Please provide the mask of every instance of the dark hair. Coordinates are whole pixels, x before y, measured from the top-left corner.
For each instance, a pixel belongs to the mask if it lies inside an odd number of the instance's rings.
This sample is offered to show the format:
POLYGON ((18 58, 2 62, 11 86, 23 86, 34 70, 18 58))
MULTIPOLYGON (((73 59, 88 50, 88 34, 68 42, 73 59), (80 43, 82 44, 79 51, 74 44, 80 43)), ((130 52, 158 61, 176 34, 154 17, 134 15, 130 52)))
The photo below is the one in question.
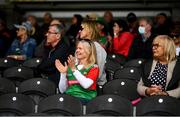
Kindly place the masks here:
POLYGON ((132 12, 130 12, 127 16, 126 18, 129 23, 132 23, 136 21, 137 19, 136 15, 132 12))
POLYGON ((77 24, 79 24, 80 25, 83 20, 83 17, 79 14, 74 14, 74 17, 78 18, 77 19, 77 24))
POLYGON ((126 21, 122 19, 117 19, 119 20, 115 20, 114 23, 117 23, 119 26, 120 27, 122 28, 122 32, 129 31, 128 25, 126 21))
POLYGON ((167 15, 164 13, 160 13, 156 15, 159 16, 164 16, 167 20, 167 15))

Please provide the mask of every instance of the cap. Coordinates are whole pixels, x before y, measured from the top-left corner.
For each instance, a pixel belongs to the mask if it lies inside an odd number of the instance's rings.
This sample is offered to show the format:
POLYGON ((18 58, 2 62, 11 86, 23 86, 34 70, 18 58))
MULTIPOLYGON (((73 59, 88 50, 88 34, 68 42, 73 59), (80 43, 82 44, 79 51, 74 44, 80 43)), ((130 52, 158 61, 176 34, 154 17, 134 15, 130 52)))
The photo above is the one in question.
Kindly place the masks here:
POLYGON ((24 22, 23 21, 21 25, 15 24, 14 26, 17 28, 23 28, 27 30, 29 33, 32 29, 32 26, 30 22, 28 21, 24 22))
POLYGON ((90 13, 92 14, 88 14, 87 17, 89 19, 93 20, 97 20, 98 16, 96 13, 90 13))

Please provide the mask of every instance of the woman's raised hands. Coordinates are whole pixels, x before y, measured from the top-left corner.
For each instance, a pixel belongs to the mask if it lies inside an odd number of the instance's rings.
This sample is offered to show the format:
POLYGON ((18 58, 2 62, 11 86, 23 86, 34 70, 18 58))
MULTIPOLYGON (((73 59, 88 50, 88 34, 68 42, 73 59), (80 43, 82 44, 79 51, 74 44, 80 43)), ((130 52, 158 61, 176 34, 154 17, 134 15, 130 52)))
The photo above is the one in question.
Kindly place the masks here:
POLYGON ((68 66, 66 62, 65 61, 65 65, 63 65, 57 58, 55 61, 55 65, 59 72, 64 73, 66 73, 68 68, 68 66))

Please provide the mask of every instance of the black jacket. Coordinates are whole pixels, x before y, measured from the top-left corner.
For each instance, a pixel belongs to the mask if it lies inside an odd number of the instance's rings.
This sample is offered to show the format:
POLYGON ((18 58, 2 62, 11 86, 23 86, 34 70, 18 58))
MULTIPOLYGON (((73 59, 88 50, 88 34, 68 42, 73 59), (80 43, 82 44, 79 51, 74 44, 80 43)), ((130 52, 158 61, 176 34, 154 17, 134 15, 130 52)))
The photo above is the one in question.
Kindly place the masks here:
POLYGON ((57 70, 55 66, 55 60, 58 59, 64 64, 65 60, 66 61, 69 54, 69 51, 68 46, 62 39, 56 46, 55 48, 43 48, 45 49, 44 53, 45 51, 44 56, 42 62, 38 67, 39 71, 42 73, 47 75, 49 77, 47 78, 53 81, 57 84, 59 83, 59 80, 60 74, 57 70))

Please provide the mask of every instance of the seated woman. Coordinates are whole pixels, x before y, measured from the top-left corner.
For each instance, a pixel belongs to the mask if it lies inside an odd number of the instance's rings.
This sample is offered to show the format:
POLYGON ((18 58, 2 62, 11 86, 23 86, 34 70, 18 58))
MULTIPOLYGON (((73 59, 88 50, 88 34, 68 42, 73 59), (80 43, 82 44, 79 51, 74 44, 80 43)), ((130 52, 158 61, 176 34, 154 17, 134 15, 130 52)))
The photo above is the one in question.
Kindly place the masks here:
POLYGON ((109 52, 114 54, 121 55, 122 55, 127 58, 129 54, 129 51, 133 42, 134 38, 133 34, 130 33, 126 21, 125 21, 121 19, 117 20, 116 21, 115 19, 113 28, 114 36, 113 38, 109 38, 110 44, 109 52))
POLYGON ((180 71, 179 73, 180 66, 180 62, 176 57, 176 48, 173 39, 166 35, 159 35, 154 39, 152 47, 153 53, 153 60, 149 60, 145 62, 143 69, 143 74, 142 78, 138 84, 137 90, 141 96, 163 95, 170 96, 180 98, 180 71))
POLYGON ((56 60, 55 63, 56 67, 61 74, 59 84, 59 89, 61 93, 65 93, 80 98, 80 99, 84 105, 86 103, 97 96, 96 87, 96 81, 98 77, 99 73, 99 69, 97 64, 96 53, 96 49, 94 43, 89 40, 85 39, 84 40, 80 40, 77 44, 76 51, 76 60, 71 54, 68 58, 68 66, 66 62, 64 66, 59 60, 56 60))
POLYGON ((17 35, 17 39, 14 40, 11 45, 7 53, 7 57, 12 58, 18 60, 25 60, 29 58, 32 58, 35 50, 36 44, 36 43, 35 39, 30 37, 31 32, 32 28, 32 27, 31 23, 27 21, 28 22, 23 22, 22 25, 16 25, 14 26, 19 29, 16 31, 17 35))

